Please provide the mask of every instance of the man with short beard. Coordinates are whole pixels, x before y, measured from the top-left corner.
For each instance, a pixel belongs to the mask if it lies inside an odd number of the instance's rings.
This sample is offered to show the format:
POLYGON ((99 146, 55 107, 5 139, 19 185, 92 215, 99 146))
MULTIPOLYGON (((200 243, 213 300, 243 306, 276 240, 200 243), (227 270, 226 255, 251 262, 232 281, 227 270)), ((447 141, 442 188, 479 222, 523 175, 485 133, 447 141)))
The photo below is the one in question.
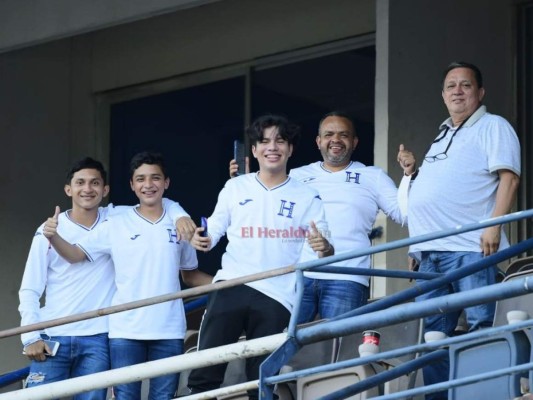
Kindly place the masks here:
MULTIPOLYGON (((380 209, 397 223, 403 222, 397 202, 397 191, 396 186, 389 176, 379 167, 365 165, 350 158, 358 143, 358 139, 352 120, 345 114, 338 112, 332 112, 325 115, 320 122, 316 142, 324 160, 290 170, 290 176, 316 189, 322 198, 331 235, 330 241, 334 244, 336 254, 358 249, 363 249, 371 246, 369 235, 375 223, 376 217, 380 209)), ((369 296, 369 277, 347 274, 324 273, 308 271, 304 273, 305 286, 298 322, 302 323, 312 321, 318 313, 321 318, 331 318, 347 312, 366 304, 369 296)), ((336 266, 370 268, 370 255, 334 263, 336 266)), ((311 259, 310 248, 304 248, 302 262, 311 259)))

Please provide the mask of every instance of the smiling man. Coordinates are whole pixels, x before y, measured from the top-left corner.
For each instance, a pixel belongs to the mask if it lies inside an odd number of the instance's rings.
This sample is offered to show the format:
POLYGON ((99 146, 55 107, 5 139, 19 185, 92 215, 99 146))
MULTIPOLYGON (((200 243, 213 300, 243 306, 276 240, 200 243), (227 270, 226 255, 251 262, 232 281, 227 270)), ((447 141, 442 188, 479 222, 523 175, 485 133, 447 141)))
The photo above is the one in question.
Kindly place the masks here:
MULTIPOLYGON (((365 165, 351 159, 359 140, 352 121, 346 114, 339 112, 332 112, 325 115, 320 122, 316 143, 324 160, 290 170, 290 176, 318 191, 323 200, 332 240, 337 254, 359 248, 367 248, 371 245, 369 234, 374 226, 377 214, 381 210, 396 222, 401 222, 401 216, 397 201, 397 192, 395 184, 387 174, 379 167, 365 165)), ((318 314, 322 318, 331 318, 347 312, 366 304, 369 294, 369 277, 345 274, 322 273, 307 271, 304 279, 305 287, 299 319, 300 323, 312 321, 318 314)), ((337 266, 370 268, 370 257, 366 256, 334 263, 337 266)), ((304 249, 303 262, 311 256, 309 249, 304 249)))
MULTIPOLYGON (((298 262, 303 248, 309 248, 315 258, 333 254, 333 248, 321 232, 328 232, 322 201, 317 192, 287 175, 287 164, 300 130, 281 116, 267 115, 256 119, 247 130, 253 153, 261 169, 257 173, 243 175, 228 181, 220 193, 214 212, 208 219, 208 237, 201 237, 202 228, 198 228, 190 243, 198 250, 208 251, 216 245, 221 237, 226 234, 229 242, 222 258, 222 267, 217 273, 213 281, 227 280, 287 266, 298 262)), ((218 291, 210 294, 205 314, 201 324, 198 349, 201 350, 236 342, 244 330, 248 340, 279 333, 287 327, 295 297, 295 282, 294 273, 252 282, 239 286, 218 291)), ((189 386, 194 394, 217 388, 224 379, 225 364, 193 370, 189 378, 189 386)), ((267 356, 246 359, 246 372, 248 380, 259 379, 259 365, 267 356)), ((249 393, 251 399, 257 399, 257 390, 249 393)))
MULTIPOLYGON (((398 161, 405 172, 399 192, 408 195, 407 213, 410 237, 414 237, 503 215, 509 212, 513 204, 518 186, 520 173, 520 146, 515 131, 507 121, 501 117, 488 113, 482 103, 485 93, 481 72, 475 65, 463 62, 453 62, 443 73, 442 97, 450 115, 440 126, 440 132, 426 152, 423 164, 417 172, 414 155, 401 146, 398 155, 398 161)), ((411 246, 410 253, 420 264, 420 270, 424 272, 449 273, 509 246, 501 226, 493 226, 481 230, 468 232, 411 246)), ((422 294, 417 300, 432 298, 489 285, 495 283, 496 267, 492 266, 444 287, 422 294)), ((492 326, 494 315, 494 302, 465 309, 469 330, 492 326)), ((460 312, 435 315, 425 318, 425 331, 440 331, 452 336, 456 326, 460 312)), ((424 368, 424 380, 427 385, 448 380, 448 361, 443 361, 424 368)), ((447 399, 447 391, 428 395, 426 399, 447 399)))
MULTIPOLYGON (((34 235, 19 293, 20 303, 21 325, 27 325, 109 306, 115 290, 113 265, 108 257, 100 257, 91 265, 87 262, 72 266, 53 250, 43 233, 43 226, 40 226, 34 235), (41 309, 39 301, 46 289, 46 304, 41 309)), ((38 331, 26 333, 21 336, 26 356, 32 361, 27 382, 28 387, 50 383, 74 377, 107 370, 110 364, 108 346, 108 321, 106 317, 48 328, 43 335, 38 331), (51 350, 42 339, 50 339, 60 343, 56 356, 49 355, 51 350)), ((94 159, 88 157, 74 163, 68 172, 64 191, 71 200, 72 208, 57 216, 61 223, 61 234, 70 240, 75 241, 87 235, 109 215, 119 211, 111 205, 107 207, 100 207, 101 202, 108 195, 107 174, 102 164, 94 159)), ((76 396, 76 400, 105 400, 107 389, 87 392, 76 396)))

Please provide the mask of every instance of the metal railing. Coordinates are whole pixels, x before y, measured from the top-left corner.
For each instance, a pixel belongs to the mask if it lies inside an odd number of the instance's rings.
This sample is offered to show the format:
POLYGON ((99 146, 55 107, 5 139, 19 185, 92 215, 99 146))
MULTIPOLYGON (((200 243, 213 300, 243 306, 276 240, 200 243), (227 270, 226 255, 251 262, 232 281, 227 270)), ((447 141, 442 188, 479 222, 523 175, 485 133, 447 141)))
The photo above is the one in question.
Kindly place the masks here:
MULTIPOLYGON (((275 377, 276 370, 304 345, 331 337, 333 331, 336 337, 358 329, 365 329, 391 324, 393 315, 389 315, 382 325, 377 324, 380 315, 388 310, 376 311, 382 308, 388 308, 419 295, 424 290, 445 284, 449 277, 438 277, 427 275, 428 282, 373 303, 332 320, 319 325, 296 330, 296 322, 299 309, 299 300, 296 303, 287 335, 281 334, 246 342, 244 346, 240 343, 219 348, 199 351, 192 356, 189 354, 104 372, 0 395, 0 399, 52 399, 98 388, 108 387, 116 384, 136 381, 156 376, 224 362, 239 358, 245 358, 273 352, 271 356, 261 367, 261 377, 259 382, 262 398, 271 399, 273 380, 284 376, 275 377), (368 313, 362 318, 358 315, 371 312, 372 319, 368 313)), ((336 262, 395 249, 430 240, 532 217, 533 209, 483 221, 413 238, 404 239, 366 249, 351 251, 325 258, 276 269, 235 279, 185 290, 172 294, 160 296, 31 325, 0 331, 0 338, 6 337, 81 320, 88 319, 171 300, 195 296, 257 280, 296 272, 300 277, 302 271, 332 264, 336 262)), ((506 283, 503 292, 486 288, 489 292, 481 294, 477 297, 461 298, 460 309, 465 306, 465 301, 492 301, 522 294, 515 285, 511 286, 506 283)), ((533 248, 533 238, 486 258, 493 264, 519 254, 533 248)), ((411 278, 413 274, 406 271, 363 270, 343 268, 343 272, 362 274, 411 278)), ((426 310, 417 310, 420 316, 433 314, 441 310, 444 304, 436 305, 438 298, 408 305, 412 307, 422 307, 426 310)), ((396 310, 396 321, 406 321, 404 313, 406 309, 404 304, 401 310, 396 310)), ((463 293, 459 293, 444 297, 450 301, 463 293)), ((483 268, 478 262, 471 269, 483 268)), ((298 292, 301 296, 302 289, 299 283, 298 292)), ((416 273, 417 279, 422 277, 421 273, 416 273)))

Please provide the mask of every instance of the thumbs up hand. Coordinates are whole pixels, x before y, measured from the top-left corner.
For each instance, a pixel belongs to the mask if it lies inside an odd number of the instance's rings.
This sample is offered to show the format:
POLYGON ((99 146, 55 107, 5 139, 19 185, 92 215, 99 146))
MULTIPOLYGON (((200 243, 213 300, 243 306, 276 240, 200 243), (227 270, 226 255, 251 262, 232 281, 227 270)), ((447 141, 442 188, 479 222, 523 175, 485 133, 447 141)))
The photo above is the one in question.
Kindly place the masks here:
POLYGON ((332 246, 329 242, 318 229, 314 221, 311 221, 307 239, 308 243, 314 251, 318 253, 318 257, 320 258, 334 254, 334 250, 332 246))
POLYGON ((58 217, 60 212, 60 207, 56 206, 54 215, 52 217, 48 218, 44 225, 43 232, 44 236, 49 239, 53 237, 57 234, 58 221, 58 217))
POLYGON ((406 176, 410 176, 416 172, 416 160, 412 151, 406 150, 404 145, 400 143, 399 150, 397 157, 397 160, 403 170, 406 176))

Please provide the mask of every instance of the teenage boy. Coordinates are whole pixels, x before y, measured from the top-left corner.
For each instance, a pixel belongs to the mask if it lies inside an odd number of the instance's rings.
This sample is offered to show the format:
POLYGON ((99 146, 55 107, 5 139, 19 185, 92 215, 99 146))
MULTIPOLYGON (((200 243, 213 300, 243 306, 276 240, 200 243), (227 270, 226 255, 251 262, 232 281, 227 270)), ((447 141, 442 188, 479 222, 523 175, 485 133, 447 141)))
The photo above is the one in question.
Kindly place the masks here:
MULTIPOLYGON (((109 306, 115 290, 113 265, 109 256, 97 257, 91 265, 88 261, 71 265, 57 254, 43 234, 43 225, 34 234, 19 293, 20 302, 21 326, 85 312, 109 306), (46 304, 41 309, 39 301, 46 289, 46 304)), ((27 383, 30 387, 103 371, 109 369, 108 330, 108 320, 106 316, 45 329, 44 335, 37 331, 21 334, 25 354, 32 361, 27 383), (52 351, 42 338, 60 342, 57 353, 54 357, 46 356, 52 351)), ((118 206, 99 207, 103 199, 108 194, 107 173, 99 161, 86 157, 74 163, 68 172, 64 191, 72 202, 72 208, 58 215, 61 225, 59 232, 70 241, 77 241, 86 236, 109 216, 122 212, 130 207, 118 206)), ((106 389, 102 389, 76 395, 75 400, 106 400, 106 389)), ((177 204, 165 199, 165 208, 176 216, 185 215, 183 209, 177 204)))
MULTIPOLYGON (((287 176, 286 167, 299 131, 282 116, 266 115, 257 119, 247 130, 254 156, 258 161, 260 169, 257 174, 247 174, 228 181, 220 193, 214 212, 208 219, 208 237, 201 237, 202 228, 198 228, 190 243, 198 250, 209 251, 217 244, 222 235, 226 234, 229 242, 221 261, 222 267, 215 276, 214 281, 227 280, 296 263, 299 259, 303 246, 310 246, 320 257, 333 254, 333 248, 321 233, 327 230, 322 202, 316 191, 287 176)), ((291 274, 271 278, 211 293, 200 329, 198 349, 201 350, 236 342, 244 330, 248 340, 282 332, 288 324, 295 294, 295 277, 291 274)), ((188 381, 192 394, 219 388, 224 376, 225 364, 193 370, 188 381)), ((258 379, 259 365, 267 356, 246 359, 246 373, 249 380, 258 379)), ((257 390, 249 393, 250 398, 257 398, 257 390)))
MULTIPOLYGON (((143 152, 134 156, 130 164, 131 176, 130 186, 139 199, 140 205, 110 218, 99 226, 89 235, 77 241, 75 245, 69 244, 57 234, 57 213, 45 223, 44 234, 61 256, 70 262, 92 261, 103 255, 111 256, 115 269, 116 291, 112 300, 112 305, 120 304, 154 296, 180 291, 179 270, 186 284, 193 286, 210 283, 212 278, 198 270, 195 251, 187 243, 178 240, 176 230, 171 219, 163 208, 163 195, 170 183, 162 156, 155 153, 143 152)), ((109 327, 111 367, 117 368, 182 354, 185 331, 185 315, 181 299, 171 301, 115 314, 109 315, 109 327)), ((172 399, 177 388, 179 374, 172 374, 151 379, 149 400, 172 399)), ((117 400, 140 400, 141 381, 114 387, 117 400)))

